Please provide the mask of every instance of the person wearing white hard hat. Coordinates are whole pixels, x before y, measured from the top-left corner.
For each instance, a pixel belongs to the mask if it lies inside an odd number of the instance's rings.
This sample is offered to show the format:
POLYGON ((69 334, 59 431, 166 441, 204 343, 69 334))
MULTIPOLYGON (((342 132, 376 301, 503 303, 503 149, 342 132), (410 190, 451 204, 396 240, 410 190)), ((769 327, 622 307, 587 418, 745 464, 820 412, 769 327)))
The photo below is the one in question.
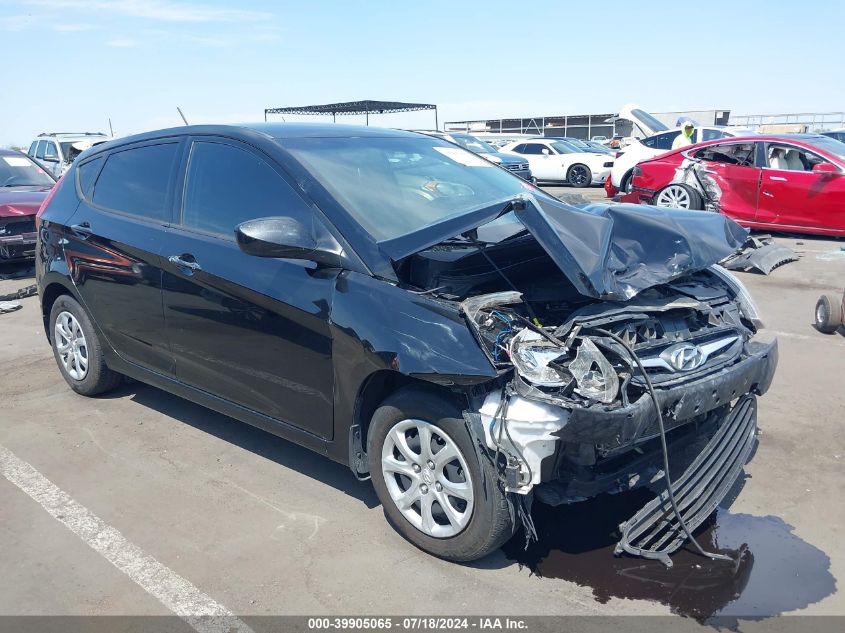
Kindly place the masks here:
POLYGON ((683 125, 681 134, 676 137, 673 142, 672 147, 673 150, 679 149, 685 147, 694 143, 693 138, 695 128, 692 121, 686 121, 683 125))

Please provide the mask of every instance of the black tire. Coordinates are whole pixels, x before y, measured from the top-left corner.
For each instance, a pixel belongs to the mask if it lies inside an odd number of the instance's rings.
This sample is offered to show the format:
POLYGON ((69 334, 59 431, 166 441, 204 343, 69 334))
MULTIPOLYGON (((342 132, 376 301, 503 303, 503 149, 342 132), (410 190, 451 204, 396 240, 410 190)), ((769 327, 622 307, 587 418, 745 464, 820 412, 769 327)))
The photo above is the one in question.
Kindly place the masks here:
POLYGON ((122 376, 108 368, 105 362, 101 343, 86 311, 74 298, 68 295, 61 295, 56 300, 51 309, 49 321, 49 329, 51 346, 58 366, 62 375, 70 387, 77 393, 87 396, 92 396, 104 393, 113 389, 120 384, 122 376), (70 313, 76 321, 84 337, 84 346, 87 358, 87 368, 81 379, 71 375, 63 362, 58 346, 56 331, 56 321, 62 313, 70 313))
POLYGON ((817 302, 815 310, 815 326, 821 333, 831 334, 837 331, 842 324, 843 318, 841 302, 832 295, 826 294, 821 296, 817 302))
POLYGON ((669 208, 676 208, 692 210, 703 210, 704 206, 701 194, 693 188, 683 183, 671 183, 657 192, 654 197, 654 205, 669 208), (662 194, 665 194, 671 190, 677 190, 679 189, 686 193, 689 201, 687 206, 673 206, 659 203, 662 194))
POLYGON ((580 163, 575 163, 567 171, 567 181, 572 187, 581 188, 589 187, 592 183, 592 173, 588 166, 580 163))
POLYGON ((630 185, 632 176, 632 171, 634 170, 629 170, 623 177, 620 182, 619 192, 623 193, 629 193, 628 189, 630 185))
POLYGON ((382 505, 386 518, 401 535, 417 547, 437 557, 454 562, 465 562, 480 559, 499 548, 514 534, 515 526, 511 518, 506 497, 500 486, 491 460, 484 458, 480 462, 458 406, 433 391, 419 388, 405 388, 388 397, 373 415, 368 433, 367 443, 369 464, 373 485, 382 505), (410 522, 400 511, 389 492, 382 467, 382 450, 389 432, 398 424, 410 420, 431 424, 447 433, 459 450, 467 465, 472 486, 473 506, 469 520, 463 530, 453 536, 439 538, 425 533, 410 522))

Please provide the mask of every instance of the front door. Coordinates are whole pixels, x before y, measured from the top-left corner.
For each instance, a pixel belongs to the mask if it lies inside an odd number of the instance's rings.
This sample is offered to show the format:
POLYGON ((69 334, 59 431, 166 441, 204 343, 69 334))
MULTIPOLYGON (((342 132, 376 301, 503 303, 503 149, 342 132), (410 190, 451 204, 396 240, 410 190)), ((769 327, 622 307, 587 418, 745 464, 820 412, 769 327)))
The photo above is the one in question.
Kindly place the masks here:
POLYGON ((768 143, 765 152, 766 168, 764 168, 760 190, 760 200, 757 222, 782 226, 785 231, 791 228, 810 228, 821 232, 842 233, 845 228, 845 176, 840 170, 828 172, 813 171, 814 166, 825 163, 833 165, 814 153, 800 147, 768 143))
POLYGON ((333 389, 332 350, 328 319, 336 274, 318 270, 309 262, 256 257, 243 254, 234 241, 234 227, 245 220, 280 215, 312 220, 313 213, 268 157, 233 141, 206 137, 193 139, 184 170, 183 196, 177 224, 166 236, 163 247, 164 308, 169 340, 175 360, 177 378, 184 383, 327 439, 333 436, 333 389))

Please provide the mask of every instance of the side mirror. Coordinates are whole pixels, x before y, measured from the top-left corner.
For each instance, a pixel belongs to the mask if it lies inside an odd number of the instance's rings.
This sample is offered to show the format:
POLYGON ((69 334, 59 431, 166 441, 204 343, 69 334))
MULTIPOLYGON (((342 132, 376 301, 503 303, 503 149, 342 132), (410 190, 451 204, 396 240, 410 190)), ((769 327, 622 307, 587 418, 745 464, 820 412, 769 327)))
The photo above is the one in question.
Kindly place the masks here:
POLYGON ((812 171, 816 173, 822 173, 829 174, 840 173, 840 170, 836 166, 831 163, 826 162, 822 162, 814 165, 812 171))
POLYGON ((542 154, 546 156, 552 155, 549 149, 547 148, 543 148, 542 150, 542 154))
POLYGON ((247 254, 260 257, 309 260, 326 267, 341 267, 342 259, 341 248, 330 234, 322 227, 315 228, 316 223, 312 222, 307 225, 296 219, 284 216, 254 219, 240 224, 235 229, 236 242, 241 250, 247 254))

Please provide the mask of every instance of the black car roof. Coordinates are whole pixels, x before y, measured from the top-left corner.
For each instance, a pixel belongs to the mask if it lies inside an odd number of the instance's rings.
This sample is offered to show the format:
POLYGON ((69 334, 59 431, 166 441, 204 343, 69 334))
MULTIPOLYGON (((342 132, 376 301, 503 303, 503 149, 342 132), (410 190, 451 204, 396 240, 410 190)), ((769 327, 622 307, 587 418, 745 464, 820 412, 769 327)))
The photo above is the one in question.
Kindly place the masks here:
POLYGON ((337 124, 315 123, 244 123, 246 124, 216 125, 193 125, 155 130, 117 139, 101 146, 96 147, 104 149, 130 143, 165 137, 190 134, 232 136, 253 136, 257 133, 268 139, 319 137, 349 138, 354 137, 417 137, 418 135, 406 131, 376 127, 337 124))

